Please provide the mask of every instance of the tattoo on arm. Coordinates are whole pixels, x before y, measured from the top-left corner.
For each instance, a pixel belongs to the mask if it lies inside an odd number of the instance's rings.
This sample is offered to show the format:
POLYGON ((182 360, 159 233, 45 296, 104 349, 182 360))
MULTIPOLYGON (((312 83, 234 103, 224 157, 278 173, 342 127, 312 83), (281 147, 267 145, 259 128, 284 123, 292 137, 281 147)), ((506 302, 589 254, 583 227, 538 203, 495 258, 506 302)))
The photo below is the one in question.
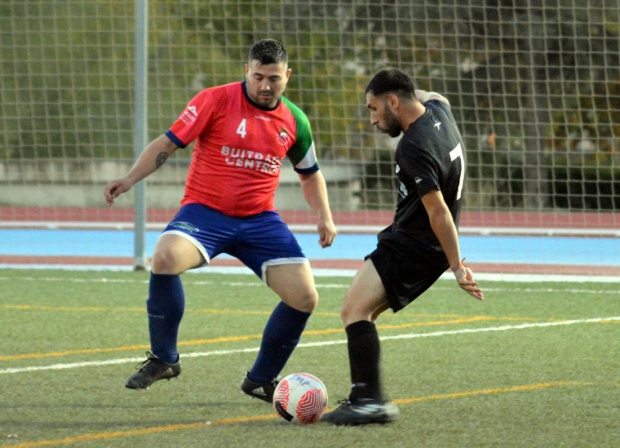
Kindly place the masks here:
POLYGON ((162 152, 158 154, 158 155, 155 162, 156 166, 156 170, 157 169, 163 165, 166 161, 168 157, 168 153, 164 152, 162 152))

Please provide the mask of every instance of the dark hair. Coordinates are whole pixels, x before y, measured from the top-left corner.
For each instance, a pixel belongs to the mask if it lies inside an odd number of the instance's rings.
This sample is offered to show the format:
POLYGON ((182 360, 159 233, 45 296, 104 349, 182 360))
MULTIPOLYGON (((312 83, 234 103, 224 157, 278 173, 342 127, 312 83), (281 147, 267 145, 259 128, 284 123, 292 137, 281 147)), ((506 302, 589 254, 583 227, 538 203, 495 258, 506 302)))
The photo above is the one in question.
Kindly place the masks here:
POLYGON ((288 63, 288 54, 283 44, 273 39, 263 39, 254 44, 250 51, 248 61, 250 63, 254 60, 258 60, 261 65, 265 65, 277 63, 288 63))
POLYGON ((394 93, 400 98, 412 99, 416 97, 414 91, 415 89, 414 84, 410 77, 398 69, 385 69, 376 73, 366 88, 365 95, 369 93, 377 97, 387 94, 394 93))

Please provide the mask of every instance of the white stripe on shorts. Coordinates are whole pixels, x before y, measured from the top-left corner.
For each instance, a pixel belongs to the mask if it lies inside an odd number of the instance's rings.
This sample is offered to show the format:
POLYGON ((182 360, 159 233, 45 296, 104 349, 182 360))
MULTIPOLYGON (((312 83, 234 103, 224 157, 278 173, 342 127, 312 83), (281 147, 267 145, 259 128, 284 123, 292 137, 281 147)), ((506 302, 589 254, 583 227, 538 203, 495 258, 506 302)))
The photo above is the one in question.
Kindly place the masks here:
POLYGON ((268 266, 272 266, 290 264, 309 264, 309 260, 307 258, 299 257, 291 257, 287 258, 281 258, 268 260, 263 263, 261 267, 262 277, 262 281, 267 285, 266 271, 268 266))
POLYGON ((203 245, 197 240, 190 235, 186 233, 180 231, 174 230, 169 230, 161 233, 159 237, 160 239, 162 235, 172 234, 183 237, 193 244, 199 251, 203 256, 206 261, 203 265, 197 267, 197 268, 206 265, 210 264, 210 258, 203 245))

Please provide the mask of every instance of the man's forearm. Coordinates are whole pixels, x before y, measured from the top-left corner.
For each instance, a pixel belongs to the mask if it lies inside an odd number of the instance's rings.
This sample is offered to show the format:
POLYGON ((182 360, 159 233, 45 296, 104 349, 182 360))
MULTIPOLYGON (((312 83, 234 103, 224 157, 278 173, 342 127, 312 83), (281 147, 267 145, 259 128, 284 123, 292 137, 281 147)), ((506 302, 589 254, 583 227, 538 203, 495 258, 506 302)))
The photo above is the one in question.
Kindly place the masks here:
POLYGON ((127 175, 134 185, 135 184, 157 170, 177 148, 166 135, 162 135, 150 143, 141 154, 132 167, 127 175))
POLYGON ((438 213, 430 217, 431 226, 443 249, 451 269, 457 268, 460 261, 460 251, 458 237, 458 233, 451 216, 449 213, 438 213))
POLYGON ((307 202, 312 209, 320 219, 331 219, 331 212, 328 199, 326 184, 320 170, 310 175, 301 176, 301 181, 302 191, 307 202))

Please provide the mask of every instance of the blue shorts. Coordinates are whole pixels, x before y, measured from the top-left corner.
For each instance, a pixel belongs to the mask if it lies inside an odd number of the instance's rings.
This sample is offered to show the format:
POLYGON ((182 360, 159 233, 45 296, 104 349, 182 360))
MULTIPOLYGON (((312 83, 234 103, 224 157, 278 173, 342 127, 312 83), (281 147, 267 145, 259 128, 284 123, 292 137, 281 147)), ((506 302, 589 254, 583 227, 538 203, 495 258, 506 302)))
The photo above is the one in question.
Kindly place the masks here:
POLYGON ((181 236, 193 243, 203 256, 207 264, 219 254, 226 253, 240 260, 266 283, 266 268, 271 265, 309 263, 296 239, 288 227, 281 219, 278 213, 274 211, 267 211, 248 217, 231 217, 202 204, 192 203, 183 206, 161 234, 173 234, 181 236))

